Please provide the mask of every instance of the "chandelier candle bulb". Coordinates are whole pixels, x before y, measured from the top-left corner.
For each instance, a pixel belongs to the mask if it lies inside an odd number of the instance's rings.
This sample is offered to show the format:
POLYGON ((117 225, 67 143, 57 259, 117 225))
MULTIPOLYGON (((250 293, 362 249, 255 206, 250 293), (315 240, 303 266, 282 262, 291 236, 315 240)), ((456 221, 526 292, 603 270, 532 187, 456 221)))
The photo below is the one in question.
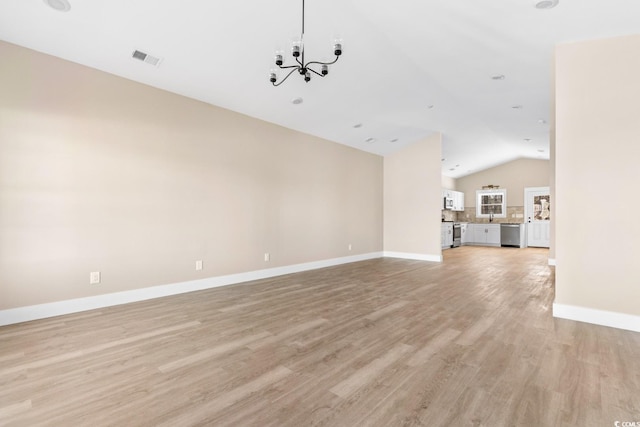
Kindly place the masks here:
POLYGON ((335 43, 334 48, 334 53, 336 56, 340 56, 342 53, 342 44, 340 43, 335 43))
POLYGON ((283 55, 280 54, 276 54, 275 61, 276 65, 280 66, 283 65, 284 61, 283 59, 283 55))
POLYGON ((275 72, 271 72, 270 75, 270 80, 273 84, 274 83, 277 81, 277 76, 275 72))
POLYGON ((299 44, 294 44, 292 47, 292 56, 296 58, 300 56, 300 53, 301 49, 299 44))
POLYGON ((322 75, 326 76, 328 73, 328 65, 324 64, 323 64, 321 68, 321 71, 322 75))

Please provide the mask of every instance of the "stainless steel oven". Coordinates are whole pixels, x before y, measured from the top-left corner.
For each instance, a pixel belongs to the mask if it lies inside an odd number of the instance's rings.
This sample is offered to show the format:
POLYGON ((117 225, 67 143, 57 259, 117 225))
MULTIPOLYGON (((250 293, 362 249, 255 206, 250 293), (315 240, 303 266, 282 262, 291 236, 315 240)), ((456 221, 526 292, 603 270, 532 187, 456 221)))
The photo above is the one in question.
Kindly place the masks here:
POLYGON ((453 226, 453 243, 452 247, 460 247, 461 245, 461 224, 459 223, 454 223, 453 226))

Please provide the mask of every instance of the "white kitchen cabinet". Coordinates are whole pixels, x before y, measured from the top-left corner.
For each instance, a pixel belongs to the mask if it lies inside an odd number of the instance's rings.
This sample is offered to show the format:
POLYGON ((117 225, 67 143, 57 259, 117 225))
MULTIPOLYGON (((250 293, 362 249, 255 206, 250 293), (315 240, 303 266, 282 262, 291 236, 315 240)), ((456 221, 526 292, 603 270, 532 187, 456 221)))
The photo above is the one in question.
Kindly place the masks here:
POLYGON ((467 244, 471 242, 471 237, 473 232, 472 227, 473 229, 473 224, 464 223, 460 223, 461 233, 461 245, 463 245, 467 244))
POLYGON ((501 237, 500 232, 500 225, 498 224, 491 224, 487 226, 487 238, 486 243, 487 245, 491 245, 500 246, 500 241, 501 237))
POLYGON ((464 192, 452 191, 453 205, 453 211, 464 211, 464 192))
POLYGON ((452 205, 449 209, 453 211, 464 211, 464 193, 462 192, 451 190, 446 189, 442 189, 442 199, 448 199, 452 201, 452 205))
POLYGON ((473 241, 469 243, 480 245, 495 246, 500 246, 500 224, 473 224, 472 231, 473 229, 473 241))
POLYGON ((449 222, 444 222, 446 223, 442 223, 441 240, 441 245, 443 249, 452 247, 453 243, 453 223, 449 222))
POLYGON ((474 224, 472 228, 473 233, 471 242, 475 244, 482 244, 486 243, 486 236, 487 232, 485 227, 484 224, 474 224))

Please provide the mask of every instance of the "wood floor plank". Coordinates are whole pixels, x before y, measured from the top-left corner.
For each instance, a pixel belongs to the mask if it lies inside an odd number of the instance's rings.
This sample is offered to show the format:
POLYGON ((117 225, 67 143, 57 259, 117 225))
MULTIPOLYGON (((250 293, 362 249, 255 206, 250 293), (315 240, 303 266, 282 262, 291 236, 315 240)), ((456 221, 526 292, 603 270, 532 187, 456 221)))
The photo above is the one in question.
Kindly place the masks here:
POLYGON ((364 318, 369 320, 374 321, 392 312, 400 309, 408 304, 408 301, 400 301, 375 311, 364 318))
POLYGON ((250 343, 272 335, 267 332, 262 332, 257 334, 246 336, 236 340, 229 342, 201 351, 171 362, 162 365, 157 368, 162 372, 166 373, 189 365, 197 362, 215 357, 236 349, 249 345, 250 343))
POLYGON ((443 263, 385 258, 375 259, 235 285, 15 325, 0 327, 0 426, 155 426, 159 425, 272 426, 510 426, 608 426, 617 421, 635 421, 640 413, 640 334, 553 318, 554 268, 547 265, 548 249, 462 247, 443 252, 443 263))
POLYGON ((331 392, 341 397, 345 398, 368 382, 374 381, 377 375, 387 367, 398 360, 405 354, 413 350, 413 347, 403 344, 399 344, 381 357, 374 360, 370 363, 354 373, 349 377, 330 389, 331 392))
POLYGON ((256 350, 260 348, 295 336, 316 328, 327 323, 326 319, 321 318, 319 319, 314 319, 308 322, 291 326, 285 330, 273 335, 269 334, 269 336, 263 338, 247 344, 247 346, 253 350, 256 350))
POLYGON ((265 388, 281 380, 293 372, 283 366, 279 366, 274 369, 255 379, 236 388, 209 401, 193 410, 179 415, 158 425, 163 426, 189 425, 195 423, 204 423, 213 415, 217 412, 239 402, 244 398, 265 388))
POLYGON ((3 407, 0 407, 0 423, 4 419, 10 418, 25 412, 32 408, 32 403, 30 399, 25 401, 21 402, 11 405, 3 407))
POLYGON ((22 371, 62 362, 69 361, 76 358, 103 351, 113 347, 126 345, 138 341, 196 326, 200 325, 200 322, 196 321, 155 330, 142 334, 90 347, 85 349, 68 352, 47 358, 18 365, 10 368, 0 369, 0 376, 7 375, 18 371, 22 371))
POLYGON ((425 346, 418 351, 408 360, 407 364, 410 366, 415 367, 425 363, 434 355, 441 351, 446 346, 452 343, 454 339, 460 335, 460 331, 451 329, 447 329, 437 336, 425 346))

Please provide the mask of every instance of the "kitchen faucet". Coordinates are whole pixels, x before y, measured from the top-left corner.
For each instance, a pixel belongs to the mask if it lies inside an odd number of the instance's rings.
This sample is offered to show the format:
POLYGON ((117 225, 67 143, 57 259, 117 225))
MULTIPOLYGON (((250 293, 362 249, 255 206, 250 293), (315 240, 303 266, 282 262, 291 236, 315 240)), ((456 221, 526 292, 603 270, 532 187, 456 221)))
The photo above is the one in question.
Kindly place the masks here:
POLYGON ((490 213, 489 222, 491 223, 493 220, 493 213, 490 213))

